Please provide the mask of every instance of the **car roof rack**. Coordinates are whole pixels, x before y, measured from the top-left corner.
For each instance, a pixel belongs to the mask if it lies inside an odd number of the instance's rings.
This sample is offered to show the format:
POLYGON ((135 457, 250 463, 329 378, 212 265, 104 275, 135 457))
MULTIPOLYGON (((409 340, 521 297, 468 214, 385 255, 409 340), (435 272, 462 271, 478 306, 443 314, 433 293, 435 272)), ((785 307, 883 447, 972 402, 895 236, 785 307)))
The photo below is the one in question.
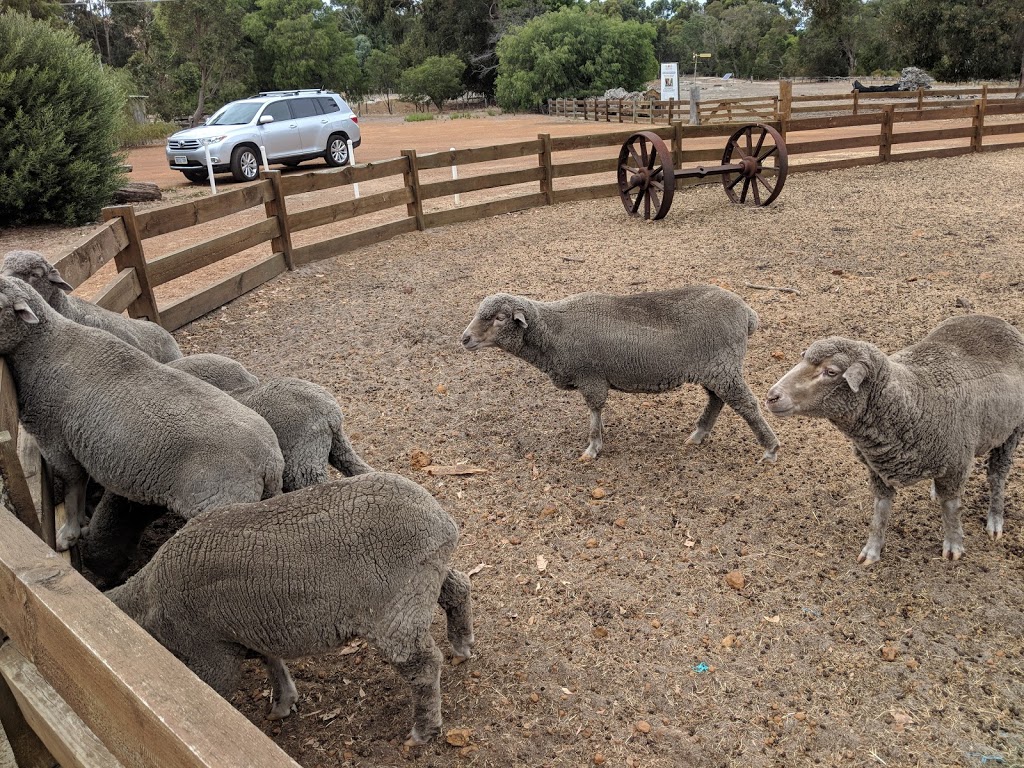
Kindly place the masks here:
POLYGON ((259 92, 258 96, 288 96, 304 94, 332 93, 334 92, 321 88, 311 89, 300 89, 269 91, 263 91, 259 92))

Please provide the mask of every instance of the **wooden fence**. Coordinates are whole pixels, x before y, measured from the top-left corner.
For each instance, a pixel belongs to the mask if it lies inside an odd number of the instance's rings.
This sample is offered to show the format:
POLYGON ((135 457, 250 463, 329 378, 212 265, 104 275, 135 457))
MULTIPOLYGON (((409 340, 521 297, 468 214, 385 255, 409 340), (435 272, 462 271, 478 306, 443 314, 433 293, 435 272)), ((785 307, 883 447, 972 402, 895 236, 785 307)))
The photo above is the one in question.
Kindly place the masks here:
MULTIPOLYGON (((562 138, 540 135, 536 140, 427 154, 406 150, 396 159, 330 170, 286 175, 266 170, 259 181, 188 202, 138 212, 131 206, 105 208, 103 225, 54 262, 65 279, 76 288, 105 268, 112 275, 92 299, 101 306, 177 329, 284 272, 410 232, 551 204, 618 196, 615 172, 620 148, 635 129, 562 138), (242 257, 246 263, 202 288, 160 303, 155 289, 228 259, 242 257), (203 225, 242 218, 228 233, 203 238, 203 225), (171 246, 158 255, 146 256, 147 244, 171 234, 171 246), (487 197, 465 206, 450 204, 457 194, 487 197), (360 197, 353 193, 359 183, 375 189, 360 197), (471 172, 451 179, 454 166, 471 172)), ((0 362, 0 468, 9 514, 0 509, 0 626, 10 639, 0 652, 0 765, 4 765, 5 735, 22 756, 19 766, 53 764, 52 760, 31 761, 33 753, 55 758, 64 766, 294 766, 280 749, 117 610, 39 538, 41 532, 51 544, 55 524, 44 481, 33 497, 24 465, 19 461, 17 407, 10 374, 0 362)), ((773 124, 786 135, 792 173, 1024 147, 1024 101, 979 99, 966 104, 907 111, 887 103, 874 112, 826 117, 784 119, 773 124)), ((650 129, 670 143, 674 167, 720 161, 724 144, 735 125, 686 126, 676 122, 650 129)))
MULTIPOLYGON (((989 99, 1012 100, 1019 89, 1015 87, 996 87, 985 85, 974 88, 942 89, 920 89, 912 91, 876 92, 817 95, 792 95, 792 81, 781 81, 778 96, 747 97, 698 101, 696 105, 696 125, 718 122, 761 122, 787 119, 795 115, 854 114, 879 111, 884 105, 891 105, 898 110, 923 110, 964 104, 964 100, 979 100, 987 103, 989 99)), ((691 116, 690 100, 628 99, 604 99, 591 97, 583 99, 548 99, 547 106, 549 115, 602 122, 668 124, 676 120, 689 121, 691 116)))

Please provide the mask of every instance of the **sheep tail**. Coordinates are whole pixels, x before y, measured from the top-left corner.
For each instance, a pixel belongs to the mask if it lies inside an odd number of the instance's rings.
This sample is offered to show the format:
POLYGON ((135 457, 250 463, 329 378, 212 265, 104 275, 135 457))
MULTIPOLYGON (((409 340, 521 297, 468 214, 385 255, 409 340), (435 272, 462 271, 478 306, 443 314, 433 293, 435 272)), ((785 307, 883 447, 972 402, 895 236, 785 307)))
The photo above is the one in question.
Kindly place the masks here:
POLYGON ((374 471, 372 467, 362 460, 350 444, 340 422, 332 427, 332 443, 329 455, 329 464, 347 477, 374 471))
POLYGON ((751 308, 747 307, 748 314, 747 325, 747 336, 750 337, 758 327, 759 323, 758 315, 751 308))

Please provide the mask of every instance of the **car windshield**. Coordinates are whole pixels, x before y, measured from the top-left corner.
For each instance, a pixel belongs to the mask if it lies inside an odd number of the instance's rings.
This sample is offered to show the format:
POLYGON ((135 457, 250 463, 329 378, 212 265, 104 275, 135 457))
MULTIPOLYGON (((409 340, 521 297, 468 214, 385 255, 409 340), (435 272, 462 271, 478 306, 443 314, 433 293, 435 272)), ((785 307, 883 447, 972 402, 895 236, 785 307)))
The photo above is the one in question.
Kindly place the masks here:
POLYGON ((256 102, 236 102, 228 105, 213 115, 207 123, 209 125, 242 125, 251 122, 256 113, 262 105, 262 103, 256 102))

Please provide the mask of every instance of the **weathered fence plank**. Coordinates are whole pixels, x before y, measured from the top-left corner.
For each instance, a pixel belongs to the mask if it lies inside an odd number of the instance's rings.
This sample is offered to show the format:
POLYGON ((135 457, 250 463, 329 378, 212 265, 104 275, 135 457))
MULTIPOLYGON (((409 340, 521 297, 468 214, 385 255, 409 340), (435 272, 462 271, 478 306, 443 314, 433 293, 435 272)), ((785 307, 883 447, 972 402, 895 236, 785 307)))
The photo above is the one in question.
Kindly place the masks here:
POLYGON ((96 231, 56 259, 54 263, 64 280, 76 288, 128 246, 128 235, 122 220, 117 217, 107 221, 96 231))
POLYGON ((170 253, 149 262, 148 271, 153 285, 161 285, 180 277, 184 276, 236 254, 276 238, 280 233, 279 223, 276 217, 259 221, 228 233, 170 253))
POLYGON ((0 622, 20 651, 126 768, 193 768, 234 765, 268 768, 297 767, 289 757, 227 702, 213 692, 78 574, 10 514, 0 514, 0 622))
POLYGON ((273 194, 273 189, 269 181, 263 180, 193 201, 148 210, 137 214, 136 221, 141 239, 147 239, 218 219, 256 206, 263 205, 266 199, 273 194))
POLYGON ((119 271, 116 276, 95 295, 92 300, 96 305, 115 312, 121 313, 142 294, 136 271, 133 267, 119 271))

